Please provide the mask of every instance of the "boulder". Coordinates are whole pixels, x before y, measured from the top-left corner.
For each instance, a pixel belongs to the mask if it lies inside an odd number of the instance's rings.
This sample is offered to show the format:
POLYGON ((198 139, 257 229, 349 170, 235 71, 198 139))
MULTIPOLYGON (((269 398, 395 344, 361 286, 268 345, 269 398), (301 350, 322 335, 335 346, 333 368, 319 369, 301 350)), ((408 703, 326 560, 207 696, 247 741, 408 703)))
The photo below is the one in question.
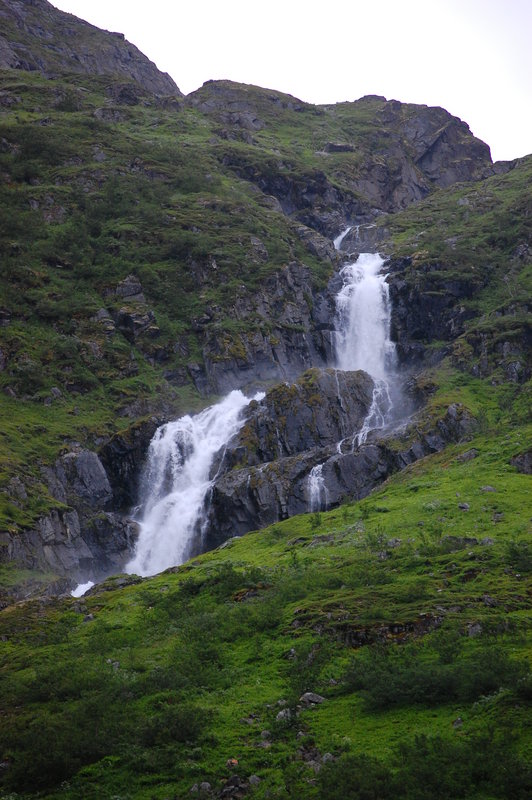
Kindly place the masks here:
POLYGON ((299 698, 299 702, 307 706, 320 704, 324 702, 325 698, 317 693, 311 692, 306 692, 299 698))
POLYGON ((74 494, 93 508, 105 508, 112 499, 112 490, 104 468, 97 454, 86 449, 74 452, 67 453, 56 462, 55 471, 57 478, 61 484, 67 488, 67 495, 74 494))
POLYGON ((116 290, 116 296, 130 302, 145 303, 145 299, 141 283, 137 277, 133 275, 128 275, 125 279, 118 284, 116 290))
POLYGON ((517 469, 518 472, 528 475, 532 474, 532 450, 528 450, 519 454, 515 456, 510 460, 510 464, 517 469))

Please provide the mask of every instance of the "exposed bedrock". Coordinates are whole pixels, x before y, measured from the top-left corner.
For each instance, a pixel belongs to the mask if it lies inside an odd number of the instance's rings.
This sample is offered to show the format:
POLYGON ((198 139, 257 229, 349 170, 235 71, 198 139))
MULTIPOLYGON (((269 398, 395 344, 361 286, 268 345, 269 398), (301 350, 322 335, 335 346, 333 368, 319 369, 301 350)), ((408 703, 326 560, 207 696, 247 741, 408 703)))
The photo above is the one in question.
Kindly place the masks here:
POLYGON ((466 408, 458 404, 452 404, 441 417, 422 427, 416 424, 410 425, 399 435, 393 435, 357 446, 355 436, 345 439, 340 446, 316 447, 311 450, 254 467, 234 469, 220 476, 214 483, 210 499, 209 521, 202 539, 201 548, 213 548, 228 538, 310 510, 309 475, 313 467, 323 463, 322 474, 326 490, 326 507, 333 507, 347 498, 357 500, 366 496, 387 477, 424 456, 441 451, 449 443, 467 440, 475 428, 475 421, 466 408))
POLYGON ((130 426, 124 431, 117 433, 100 448, 99 457, 104 468, 112 491, 114 508, 123 511, 132 507, 138 502, 139 480, 144 460, 151 440, 157 428, 168 419, 151 416, 130 426))
POLYGON ((66 576, 74 581, 95 578, 121 570, 134 545, 138 532, 137 523, 116 512, 112 488, 102 462, 95 452, 81 449, 64 454, 51 467, 43 468, 42 477, 50 495, 58 504, 57 508, 39 519, 34 527, 14 533, 0 534, 0 545, 7 559, 29 568, 66 576))
POLYGON ((446 269, 444 265, 433 264, 417 265, 413 270, 411 258, 389 259, 384 266, 387 271, 392 310, 391 319, 391 337, 395 341, 399 360, 403 363, 415 363, 424 359, 427 345, 434 341, 451 342, 464 332, 466 322, 474 316, 475 312, 465 304, 483 284, 482 276, 464 272, 460 274, 446 269))
MULTIPOLYGON (((362 371, 345 372, 340 370, 315 368, 305 372, 298 380, 291 384, 283 383, 272 388, 260 402, 254 401, 246 409, 246 422, 224 451, 222 464, 224 471, 239 466, 254 466, 304 452, 317 447, 327 447, 357 432, 361 427, 371 404, 374 383, 370 376, 362 371)), ((219 463, 215 469, 215 474, 220 468, 219 463)))
MULTIPOLYGON (((55 77, 65 72, 95 75, 105 75, 116 84, 118 80, 132 80, 150 94, 183 96, 172 78, 158 69, 136 46, 126 40, 123 34, 102 30, 70 14, 61 11, 45 0, 3 0, 0 11, 2 22, 2 31, 0 35, 0 67, 40 72, 48 77, 55 77)), ((127 88, 127 98, 120 101, 132 104, 136 90, 127 88)))
POLYGON ((240 332, 229 332, 221 319, 218 323, 216 312, 208 319, 197 322, 202 342, 203 367, 196 363, 188 366, 189 372, 198 390, 203 394, 225 394, 233 389, 251 390, 255 387, 281 380, 294 380, 304 371, 314 366, 325 366, 331 362, 334 302, 328 293, 313 294, 309 268, 298 262, 292 262, 283 269, 268 278, 259 292, 237 296, 229 310, 229 316, 242 326, 240 332))

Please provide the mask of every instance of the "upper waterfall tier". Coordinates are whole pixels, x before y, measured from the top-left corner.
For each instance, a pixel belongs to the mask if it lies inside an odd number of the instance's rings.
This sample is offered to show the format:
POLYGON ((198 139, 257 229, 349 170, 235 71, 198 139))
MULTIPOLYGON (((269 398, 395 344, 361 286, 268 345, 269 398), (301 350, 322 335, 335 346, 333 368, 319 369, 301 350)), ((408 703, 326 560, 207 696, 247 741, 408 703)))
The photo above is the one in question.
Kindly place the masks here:
POLYGON ((390 338, 390 308, 387 283, 380 271, 384 262, 379 254, 362 253, 356 262, 344 266, 340 273, 343 280, 343 285, 336 298, 337 319, 336 330, 336 355, 338 368, 345 370, 363 369, 375 378, 384 380, 393 370, 395 355, 395 347, 390 338))

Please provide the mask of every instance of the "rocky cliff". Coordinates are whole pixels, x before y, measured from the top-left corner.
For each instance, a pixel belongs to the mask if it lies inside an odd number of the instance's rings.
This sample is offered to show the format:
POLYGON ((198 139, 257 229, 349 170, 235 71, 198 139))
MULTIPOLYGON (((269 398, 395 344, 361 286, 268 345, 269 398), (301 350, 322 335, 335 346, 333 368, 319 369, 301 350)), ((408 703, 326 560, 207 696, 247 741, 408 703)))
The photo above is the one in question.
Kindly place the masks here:
MULTIPOLYGON (((476 429, 476 422, 468 410, 461 405, 453 404, 438 418, 411 424, 398 434, 375 435, 362 445, 358 443, 355 425, 349 435, 339 441, 327 443, 322 437, 308 438, 297 454, 276 458, 250 468, 242 467, 227 471, 215 480, 209 500, 209 522, 197 544, 198 551, 212 548, 231 536, 239 535, 312 510, 309 479, 312 469, 321 464, 320 479, 323 483, 320 508, 331 508, 345 501, 362 499, 391 475, 429 454, 440 452, 449 444, 468 440, 476 429)), ((327 415, 329 411, 326 401, 322 400, 322 414, 327 415)), ((260 442, 249 449, 254 453, 261 449, 260 442)))
POLYGON ((224 81, 209 81, 202 88, 188 96, 186 101, 219 124, 217 132, 222 139, 258 144, 256 132, 266 131, 280 119, 314 119, 322 129, 333 119, 344 141, 321 141, 319 150, 312 150, 313 168, 299 171, 292 157, 285 157, 283 152, 260 160, 238 147, 224 151, 223 163, 239 176, 255 184, 266 194, 276 198, 283 212, 332 238, 344 227, 345 221, 367 221, 379 211, 395 212, 426 196, 435 186, 444 187, 460 181, 477 180, 492 173, 492 165, 489 147, 471 134, 468 125, 441 108, 409 105, 370 95, 352 103, 333 106, 313 106, 288 95, 224 81), (357 113, 371 118, 373 128, 362 132, 357 123, 357 113))

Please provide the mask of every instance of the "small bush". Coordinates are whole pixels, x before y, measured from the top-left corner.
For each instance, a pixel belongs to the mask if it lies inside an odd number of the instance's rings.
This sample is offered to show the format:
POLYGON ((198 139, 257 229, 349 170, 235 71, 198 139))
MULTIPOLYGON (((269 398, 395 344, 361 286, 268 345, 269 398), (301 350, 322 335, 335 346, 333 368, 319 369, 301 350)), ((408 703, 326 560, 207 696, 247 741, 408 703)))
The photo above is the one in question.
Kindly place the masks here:
POLYGON ((338 761, 325 763, 320 772, 318 780, 320 800, 373 800, 385 800, 397 796, 394 792, 392 772, 376 759, 366 755, 344 755, 338 761))
POLYGON ((530 672, 528 664, 510 659, 505 652, 494 646, 485 646, 467 657, 463 655, 456 660, 451 660, 456 651, 456 642, 452 642, 448 652, 440 640, 439 652, 427 646, 411 645, 373 648, 360 653, 354 658, 345 675, 345 684, 349 690, 362 691, 366 705, 369 709, 378 709, 415 704, 431 706, 453 701, 474 701, 501 688, 516 689, 519 684, 530 672))
POLYGON ((523 540, 509 542, 506 548, 506 561, 514 569, 520 573, 524 573, 529 574, 532 570, 532 547, 528 541, 523 540))

